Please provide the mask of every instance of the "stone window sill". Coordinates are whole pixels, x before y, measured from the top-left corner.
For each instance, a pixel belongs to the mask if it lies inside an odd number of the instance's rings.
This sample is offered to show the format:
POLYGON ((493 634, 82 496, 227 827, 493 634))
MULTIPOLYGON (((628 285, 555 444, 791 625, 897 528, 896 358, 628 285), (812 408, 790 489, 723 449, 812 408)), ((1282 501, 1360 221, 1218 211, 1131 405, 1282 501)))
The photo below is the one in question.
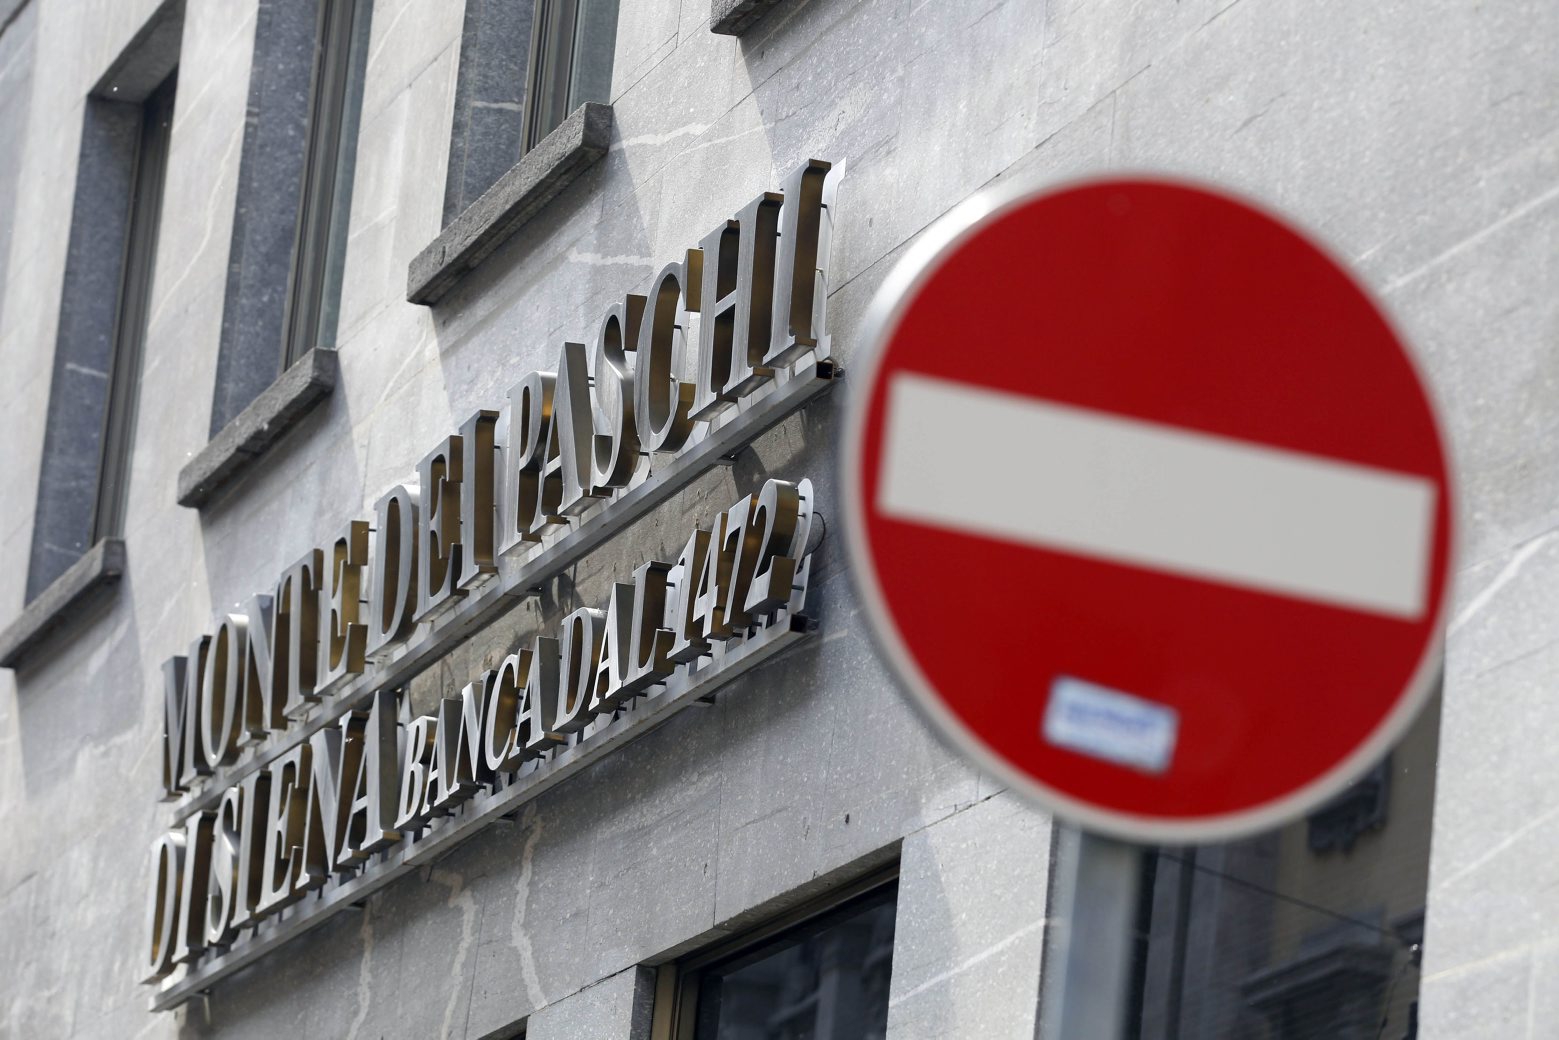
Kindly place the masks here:
POLYGON ((0 631, 0 667, 16 669, 24 663, 58 631, 68 627, 87 614, 116 588, 125 568, 126 552, 124 540, 108 537, 98 542, 22 609, 21 615, 0 631))
POLYGON ((308 351, 209 441, 208 445, 179 471, 177 500, 180 505, 198 509, 210 502, 221 488, 241 476, 300 418, 333 390, 338 374, 336 350, 319 346, 308 351))
POLYGON ((782 0, 711 0, 711 14, 710 31, 717 34, 736 36, 742 35, 782 0))
POLYGON ((454 220, 409 265, 407 298, 411 303, 434 305, 470 271, 474 269, 607 151, 612 123, 611 106, 588 102, 578 108, 454 220))

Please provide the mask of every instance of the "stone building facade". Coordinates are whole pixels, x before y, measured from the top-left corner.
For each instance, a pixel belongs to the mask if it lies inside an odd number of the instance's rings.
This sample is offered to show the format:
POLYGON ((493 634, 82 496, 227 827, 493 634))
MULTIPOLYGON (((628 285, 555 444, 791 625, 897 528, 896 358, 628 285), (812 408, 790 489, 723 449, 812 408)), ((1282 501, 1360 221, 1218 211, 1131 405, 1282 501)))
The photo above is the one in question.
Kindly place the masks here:
MULTIPOLYGON (((1355 268, 1417 350, 1444 410, 1462 480, 1462 535, 1440 696, 1384 764, 1311 817, 1246 843, 1144 852, 1133 1036, 1536 1038, 1557 1030, 1554 759, 1546 747, 1559 510, 1550 499, 1559 227, 1559 9, 1539 2, 1426 4, 1215 0, 0 0, 0 444, 12 472, 0 501, 0 961, 0 1037, 933 1038, 1038 1036, 1067 833, 942 746, 894 687, 867 636, 837 535, 836 441, 863 314, 889 269, 935 220, 980 189, 1147 168, 1227 185, 1289 215, 1355 268), (389 844, 346 862, 344 810, 317 886, 282 879, 309 871, 310 765, 275 769, 296 748, 355 771, 378 692, 405 738, 420 717, 456 733, 466 691, 496 696, 504 666, 549 634, 576 650, 624 587, 637 596, 683 558, 691 534, 804 488, 805 524, 764 544, 805 568, 792 590, 629 694, 625 676, 589 677, 602 709, 496 780, 479 775, 389 844), (606 473, 600 422, 625 413, 596 349, 611 314, 639 353, 687 349, 627 425, 670 440, 536 530, 476 491, 488 468, 562 482, 585 445, 606 473), (208 867, 224 791, 262 774, 301 800, 280 861, 242 924, 208 867), (588 407, 567 449, 521 442, 518 385, 547 372, 588 407), (416 488, 422 563, 462 536, 428 517, 464 518, 465 556, 425 570, 387 560, 386 494, 416 488), (251 732, 237 648, 261 623, 294 638, 251 732), (728 341, 709 315, 756 282, 768 321, 750 378, 720 372, 709 351, 758 333, 740 305, 728 341), (422 578, 404 626, 373 624, 379 565, 422 578), (361 600, 367 643, 317 651, 361 600), (221 726, 184 705, 217 703, 228 676, 239 692, 221 726), (686 380, 694 420, 678 443, 674 376, 686 380), (499 524, 483 558, 471 516, 499 524), (177 910, 188 888, 203 920, 177 910)), ((947 597, 950 639, 967 637, 957 580, 929 563, 926 594, 947 597)), ((460 759, 426 724, 427 767, 460 759)), ((558 439, 573 413, 549 396, 558 439)), ((403 744, 385 775, 404 787, 403 744)))

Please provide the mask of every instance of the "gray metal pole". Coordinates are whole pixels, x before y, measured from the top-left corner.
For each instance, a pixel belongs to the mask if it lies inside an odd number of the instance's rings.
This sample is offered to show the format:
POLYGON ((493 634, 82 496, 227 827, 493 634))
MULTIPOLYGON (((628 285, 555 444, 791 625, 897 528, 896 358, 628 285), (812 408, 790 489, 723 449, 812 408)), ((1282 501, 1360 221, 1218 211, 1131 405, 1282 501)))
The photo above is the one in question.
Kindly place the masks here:
POLYGON ((1124 1036, 1133 963, 1134 930, 1141 873, 1141 847, 1065 827, 1058 840, 1054 905, 1048 911, 1054 930, 1041 981, 1041 1017, 1038 1040, 1120 1040, 1124 1036))

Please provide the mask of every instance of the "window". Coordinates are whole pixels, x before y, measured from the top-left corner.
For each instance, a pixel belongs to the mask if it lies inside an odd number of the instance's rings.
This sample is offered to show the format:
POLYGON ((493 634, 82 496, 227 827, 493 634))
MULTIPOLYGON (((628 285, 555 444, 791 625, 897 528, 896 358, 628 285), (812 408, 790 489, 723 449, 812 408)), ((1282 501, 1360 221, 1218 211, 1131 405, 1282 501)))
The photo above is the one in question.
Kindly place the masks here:
POLYGON ((617 0, 537 0, 531 51, 529 96, 526 107, 525 150, 532 149, 576 108, 587 101, 608 101, 617 16, 617 0))
POLYGON ((173 112, 176 72, 167 72, 142 100, 130 102, 92 95, 86 104, 68 255, 27 586, 27 601, 33 601, 96 543, 123 536, 131 450, 173 112))
POLYGON ((466 0, 441 233, 409 264, 407 300, 433 306, 608 151, 612 119, 609 99, 619 0, 466 0))
POLYGON ((1426 708, 1388 758, 1350 788, 1302 820, 1251 839, 1219 845, 1146 851, 1138 921, 1141 928, 1128 1036, 1169 1040, 1411 1040, 1415 1035, 1439 712, 1437 699, 1426 708))
POLYGON ((465 10, 443 223, 449 224, 582 104, 609 100, 619 0, 468 0, 465 10))
POLYGON ((316 346, 333 347, 335 343, 365 65, 369 4, 363 0, 324 0, 319 6, 318 38, 310 90, 312 108, 287 307, 288 312, 281 368, 287 368, 307 350, 316 346))
MULTIPOLYGON (((334 347, 371 12, 371 0, 316 0, 312 2, 259 5, 249 91, 249 119, 245 127, 211 425, 212 449, 225 453, 220 460, 197 459, 196 470, 207 479, 199 494, 191 495, 181 474, 180 502, 200 506, 217 484, 238 475, 230 457, 257 455, 266 444, 217 444, 216 437, 313 349, 334 347)), ((270 427, 292 419, 330 387, 300 383, 313 396, 303 406, 292 400, 261 402, 270 427)))
POLYGON ((173 117, 176 73, 170 74, 141 107, 139 137, 130 205, 129 230, 116 316, 98 488, 91 541, 124 534, 124 513, 129 473, 130 452, 137 403, 162 202, 165 171, 173 117))
POLYGON ((657 998, 655 1040, 881 1040, 886 1034, 889 983, 893 950, 897 881, 878 876, 853 886, 825 907, 813 907, 776 922, 761 931, 662 970, 657 998))

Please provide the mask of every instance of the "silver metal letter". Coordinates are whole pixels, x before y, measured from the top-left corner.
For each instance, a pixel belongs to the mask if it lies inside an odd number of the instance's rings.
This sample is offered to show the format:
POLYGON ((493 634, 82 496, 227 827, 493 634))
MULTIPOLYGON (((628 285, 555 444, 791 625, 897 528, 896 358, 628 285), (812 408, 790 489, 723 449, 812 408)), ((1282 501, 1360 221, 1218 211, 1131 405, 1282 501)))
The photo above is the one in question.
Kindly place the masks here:
POLYGON ((428 804, 428 792, 436 773, 433 764, 435 742, 438 730, 438 720, 431 716, 421 716, 411 721, 406 730, 400 773, 398 808, 395 826, 396 831, 420 830, 432 816, 431 808, 428 804))
POLYGON ((415 626, 413 614, 417 603, 418 533, 420 490, 417 485, 398 485, 376 502, 367 657, 376 660, 384 658, 412 632, 415 626))
POLYGON ((266 818, 261 900, 258 910, 260 916, 268 916, 296 901, 303 892, 294 882, 301 871, 301 851, 308 808, 309 789, 312 777, 311 746, 306 741, 293 747, 269 766, 270 801, 266 818))
POLYGON ((317 608, 320 624, 317 667, 318 687, 322 692, 349 675, 361 674, 365 665, 368 628, 362 619, 362 575, 369 562, 368 548, 370 528, 367 521, 352 520, 323 553, 325 570, 321 577, 317 608))
POLYGON ((557 445, 552 435, 554 391, 557 377, 551 373, 533 372, 510 390, 499 511, 501 533, 499 553, 506 554, 522 544, 539 542, 543 530, 557 511, 561 495, 561 478, 554 470, 549 476, 548 463, 557 445))
POLYGON ((689 413, 695 387, 679 378, 684 369, 686 321, 682 306, 685 285, 694 277, 687 269, 697 264, 695 251, 690 251, 689 261, 669 264, 662 268, 653 282, 647 315, 641 323, 635 366, 635 414, 642 451, 674 453, 686 443, 693 426, 689 413))
POLYGON ((179 922, 173 954, 174 964, 188 963, 205 948, 206 892, 210 869, 210 856, 215 813, 210 811, 192 813, 185 821, 184 856, 179 904, 179 922))
POLYGON ((243 680, 247 671, 246 655, 248 647, 247 620, 243 615, 225 614, 220 618, 209 645, 200 694, 201 750, 207 765, 213 768, 230 763, 237 758, 244 711, 242 696, 243 680))
POLYGON ((500 413, 495 410, 482 409, 469 417, 461 427, 460 436, 463 448, 463 479, 460 485, 461 540, 462 544, 461 562, 457 583, 459 589, 469 591, 484 585, 496 572, 496 481, 499 473, 495 432, 500 413))
POLYGON ((734 403, 739 396, 772 372, 761 367, 768 351, 774 292, 774 272, 778 221, 783 195, 765 192, 742 209, 735 219, 726 221, 702 241, 703 264, 700 296, 699 369, 697 391, 691 414, 694 420, 708 420, 734 403))
POLYGON ((241 810, 243 789, 235 786, 224 791, 216 813, 213 835, 205 921, 204 939, 207 946, 227 946, 237 936, 237 930, 232 924, 238 892, 242 820, 241 810))
POLYGON ((459 509, 463 462, 463 440, 458 434, 447 437, 441 445, 422 460, 419 473, 423 497, 417 579, 418 603, 415 618, 420 622, 440 614, 465 593, 456 586, 462 558, 462 536, 459 509))
MULTIPOLYGON (((318 596, 323 567, 323 553, 315 548, 286 570, 277 588, 274 639, 286 645, 286 661, 282 672, 285 684, 284 713, 290 718, 300 718, 317 699, 318 596)), ((273 661, 273 668, 282 663, 273 661)))
POLYGON ((184 862, 184 833, 175 831, 161 835, 152 844, 152 879, 148 895, 146 919, 148 940, 147 959, 143 962, 144 982, 153 983, 174 971, 173 953, 184 862))
POLYGON ((341 865, 353 865, 363 862, 373 853, 399 841, 402 835, 396 828, 399 754, 398 695, 393 689, 375 692, 362 734, 363 748, 351 777, 348 809, 341 828, 343 835, 336 862, 341 865))
POLYGON ((273 731, 285 729, 288 720, 285 715, 285 678, 287 671, 287 650, 285 638, 278 639, 272 595, 259 594, 250 598, 245 607, 247 648, 244 655, 246 663, 243 686, 244 726, 240 741, 244 747, 260 743, 273 731))
POLYGON ((794 171, 784 184, 779 250, 776 267, 772 333, 769 348, 763 359, 763 365, 772 369, 789 363, 822 341, 827 293, 827 262, 832 219, 831 214, 839 177, 830 175, 831 164, 813 158, 794 171))
POLYGON ((675 670, 675 663, 668 657, 675 642, 675 632, 664 626, 667 612, 668 582, 672 567, 665 563, 650 561, 640 566, 634 573, 633 613, 628 661, 628 671, 624 686, 628 694, 637 694, 668 677, 675 670))
POLYGON ((523 688, 517 714, 517 743, 523 748, 526 759, 538 757, 550 748, 564 743, 567 736, 556 728, 555 720, 560 688, 561 647, 557 639, 537 636, 530 647, 522 652, 523 688))
POLYGON ((591 483, 596 494, 604 495, 628 486, 639 463, 640 449, 635 415, 633 366, 627 354, 636 353, 646 301, 645 296, 629 293, 623 302, 608 309, 598 333, 594 363, 593 392, 595 403, 595 430, 591 469, 591 483))
POLYGON ((592 685, 599 665, 604 618, 603 611, 590 608, 579 608, 568 615, 563 622, 561 646, 561 667, 554 727, 559 733, 575 732, 585 727, 591 720, 592 685))
POLYGON ((433 808, 438 813, 449 813, 459 803, 474 795, 490 777, 483 749, 483 729, 488 699, 491 695, 495 673, 489 669, 478 680, 465 684, 459 698, 443 698, 440 705, 438 741, 436 747, 438 773, 433 808))
POLYGON ((561 477, 561 496, 554 519, 559 520, 580 514, 590 503, 594 495, 592 472, 594 449, 594 419, 592 414, 586 345, 566 341, 562 348, 554 400, 553 434, 557 441, 556 458, 548 462, 548 471, 556 467, 561 477))

